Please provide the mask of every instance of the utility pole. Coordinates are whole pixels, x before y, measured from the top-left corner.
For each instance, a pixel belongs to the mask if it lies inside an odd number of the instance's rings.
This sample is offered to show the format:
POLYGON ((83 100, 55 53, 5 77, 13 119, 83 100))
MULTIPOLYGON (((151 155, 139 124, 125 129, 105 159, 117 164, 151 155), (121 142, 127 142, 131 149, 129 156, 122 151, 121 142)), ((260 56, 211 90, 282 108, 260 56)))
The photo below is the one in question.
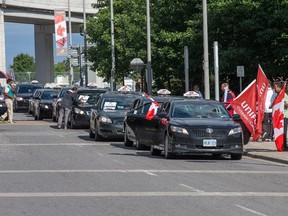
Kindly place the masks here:
POLYGON ((152 71, 151 54, 151 40, 150 23, 150 0, 146 0, 146 11, 147 29, 147 77, 147 91, 148 95, 151 95, 152 93, 152 71))
POLYGON ((114 30, 114 13, 113 4, 113 0, 110 0, 110 4, 111 22, 111 50, 112 66, 111 70, 110 87, 110 91, 116 90, 115 89, 114 87, 115 83, 115 47, 114 30))
MULTIPOLYGON (((68 0, 68 9, 69 25, 69 47, 71 47, 73 45, 72 40, 72 31, 71 16, 71 7, 70 0, 68 0)), ((70 84, 72 85, 74 82, 74 69, 72 65, 71 64, 70 62, 70 77, 71 79, 70 84)))
POLYGON ((204 55, 204 66, 203 64, 204 70, 204 83, 205 95, 205 99, 210 99, 210 93, 209 74, 209 68, 208 49, 208 30, 207 5, 207 0, 202 0, 203 6, 203 37, 204 55))
POLYGON ((85 0, 83 0, 83 14, 84 30, 83 28, 84 34, 84 51, 83 49, 84 57, 84 66, 85 82, 85 86, 86 88, 88 83, 88 79, 87 62, 87 41, 86 24, 86 9, 85 0))

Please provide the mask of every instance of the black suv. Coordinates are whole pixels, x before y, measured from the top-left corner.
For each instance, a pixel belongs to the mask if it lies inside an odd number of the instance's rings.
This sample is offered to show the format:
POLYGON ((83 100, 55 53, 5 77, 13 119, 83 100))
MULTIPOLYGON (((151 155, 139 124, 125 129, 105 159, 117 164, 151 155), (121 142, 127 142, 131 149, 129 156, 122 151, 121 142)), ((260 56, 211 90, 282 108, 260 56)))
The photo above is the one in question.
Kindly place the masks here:
POLYGON ((21 109, 27 109, 28 111, 29 104, 29 100, 36 89, 42 89, 43 87, 43 85, 37 84, 18 84, 15 90, 16 98, 14 101, 13 107, 15 112, 19 111, 21 109))

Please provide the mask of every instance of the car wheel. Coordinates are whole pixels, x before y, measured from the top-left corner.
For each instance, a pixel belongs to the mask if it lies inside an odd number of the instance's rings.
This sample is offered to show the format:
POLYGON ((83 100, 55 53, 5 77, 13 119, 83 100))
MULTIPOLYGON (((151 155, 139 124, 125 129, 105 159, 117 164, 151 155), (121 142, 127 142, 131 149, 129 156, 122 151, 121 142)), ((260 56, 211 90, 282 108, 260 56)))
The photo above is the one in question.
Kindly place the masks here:
POLYGON ((231 159, 234 160, 241 160, 242 158, 242 154, 231 154, 231 159))
POLYGON ((170 143, 168 135, 166 133, 164 141, 165 142, 164 145, 164 155, 165 159, 171 159, 175 158, 175 154, 174 154, 171 152, 169 152, 169 143, 170 143))
POLYGON ((54 116, 52 117, 53 121, 53 122, 57 122, 56 116, 54 116))
POLYGON ((34 117, 35 120, 38 120, 38 118, 36 114, 34 117))
POLYGON ((136 137, 135 148, 138 150, 144 150, 145 149, 145 145, 141 144, 137 138, 136 137))
POLYGON ((95 134, 90 130, 92 129, 89 129, 89 137, 91 138, 95 138, 95 134))
POLYGON ((133 141, 129 140, 126 128, 125 126, 124 131, 124 145, 127 146, 133 146, 133 141))
POLYGON ((150 151, 151 155, 161 155, 161 150, 157 149, 156 150, 152 144, 150 147, 150 151))

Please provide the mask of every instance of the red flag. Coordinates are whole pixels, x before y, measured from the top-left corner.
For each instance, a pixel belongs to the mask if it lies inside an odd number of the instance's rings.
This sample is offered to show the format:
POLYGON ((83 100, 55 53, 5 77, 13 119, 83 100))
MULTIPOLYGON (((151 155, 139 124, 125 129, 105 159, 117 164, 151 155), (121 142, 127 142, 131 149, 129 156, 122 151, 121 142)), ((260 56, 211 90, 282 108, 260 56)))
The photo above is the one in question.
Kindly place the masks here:
POLYGON ((257 100, 258 104, 257 119, 256 132, 259 136, 262 135, 262 124, 264 117, 265 104, 267 92, 268 90, 269 82, 265 74, 260 65, 258 66, 257 81, 257 100))
POLYGON ((63 10, 55 10, 54 13, 55 32, 56 44, 56 55, 59 56, 64 55, 68 55, 67 37, 67 33, 65 17, 65 11, 63 10))
POLYGON ((256 80, 254 80, 244 89, 240 95, 231 102, 231 105, 235 111, 235 112, 239 114, 242 120, 252 135, 254 140, 256 140, 259 138, 259 134, 256 134, 256 122, 257 118, 256 113, 256 100, 257 96, 256 87, 256 80))
POLYGON ((158 107, 160 107, 160 106, 153 98, 149 97, 149 98, 152 102, 146 115, 146 119, 148 120, 152 120, 152 119, 157 113, 158 107))
POLYGON ((276 99, 274 101, 272 105, 272 119, 274 130, 274 135, 276 147, 279 152, 282 152, 284 145, 284 129, 283 125, 284 121, 284 104, 285 88, 285 84, 283 88, 281 91, 278 95, 276 99))

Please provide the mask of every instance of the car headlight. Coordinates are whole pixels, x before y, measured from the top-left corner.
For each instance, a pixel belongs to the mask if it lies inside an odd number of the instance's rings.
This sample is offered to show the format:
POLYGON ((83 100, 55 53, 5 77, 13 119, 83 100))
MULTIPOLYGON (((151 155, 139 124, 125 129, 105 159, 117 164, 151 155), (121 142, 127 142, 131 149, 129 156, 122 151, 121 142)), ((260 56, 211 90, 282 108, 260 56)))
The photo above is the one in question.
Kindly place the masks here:
POLYGON ((170 130, 175 133, 179 133, 189 135, 188 131, 184 128, 174 126, 170 126, 170 130))
POLYGON ((18 101, 22 101, 25 100, 21 97, 16 97, 16 100, 18 101))
POLYGON ((74 110, 76 114, 78 114, 83 115, 84 113, 84 111, 80 109, 76 108, 74 110))
POLYGON ((106 123, 112 123, 112 120, 109 118, 102 116, 100 116, 99 121, 99 122, 106 123))
POLYGON ((4 105, 0 104, 0 108, 1 107, 4 105))
POLYGON ((238 128, 234 128, 230 130, 228 136, 233 135, 240 133, 242 133, 242 128, 240 127, 236 127, 238 128))
POLYGON ((49 109, 49 106, 46 104, 40 104, 40 107, 44 109, 49 109))

